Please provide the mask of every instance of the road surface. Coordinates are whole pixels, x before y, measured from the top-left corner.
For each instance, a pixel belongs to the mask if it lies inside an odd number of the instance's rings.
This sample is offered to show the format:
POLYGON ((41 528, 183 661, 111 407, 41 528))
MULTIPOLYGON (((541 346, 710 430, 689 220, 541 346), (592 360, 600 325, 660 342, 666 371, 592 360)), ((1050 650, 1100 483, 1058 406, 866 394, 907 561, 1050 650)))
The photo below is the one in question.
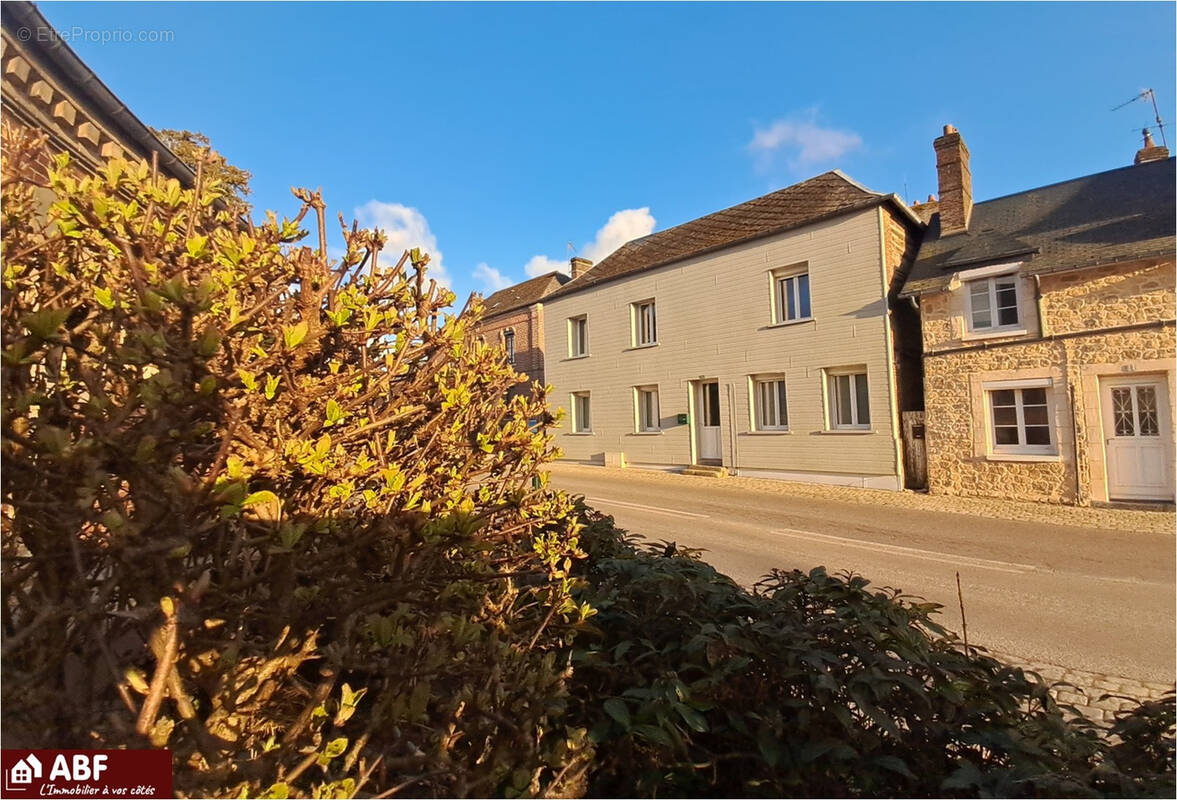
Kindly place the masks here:
POLYGON ((1141 680, 1171 681, 1175 678, 1176 616, 1174 535, 1118 532, 889 507, 881 508, 838 500, 789 496, 726 484, 722 481, 556 464, 552 469, 553 485, 585 496, 591 505, 614 516, 618 525, 654 541, 663 539, 706 550, 704 560, 748 587, 773 567, 808 569, 823 564, 828 571, 853 570, 880 586, 891 586, 943 605, 941 624, 960 632, 960 616, 955 577, 959 570, 970 642, 1029 660, 1141 680))

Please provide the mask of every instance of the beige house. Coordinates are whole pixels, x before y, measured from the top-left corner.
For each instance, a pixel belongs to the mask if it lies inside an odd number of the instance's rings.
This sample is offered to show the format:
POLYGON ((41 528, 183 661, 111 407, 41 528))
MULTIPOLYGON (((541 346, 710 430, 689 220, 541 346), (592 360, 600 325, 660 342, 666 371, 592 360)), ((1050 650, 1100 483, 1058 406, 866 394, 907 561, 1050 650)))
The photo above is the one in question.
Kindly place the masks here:
POLYGON ((918 322, 911 305, 892 303, 904 281, 923 225, 897 197, 869 191, 839 172, 829 172, 785 189, 626 244, 590 270, 544 298, 545 378, 555 388, 549 402, 566 410, 556 438, 566 460, 669 469, 711 464, 739 474, 890 489, 904 487, 899 425, 899 410, 919 406, 918 322))
POLYGON ((929 489, 934 493, 987 496, 1085 505, 1112 500, 1172 502, 1174 495, 1175 386, 1174 293, 1174 160, 1147 138, 1133 165, 973 205, 968 150, 959 133, 949 125, 935 143, 941 191, 938 207, 916 207, 931 220, 902 296, 918 303, 922 319, 929 489))

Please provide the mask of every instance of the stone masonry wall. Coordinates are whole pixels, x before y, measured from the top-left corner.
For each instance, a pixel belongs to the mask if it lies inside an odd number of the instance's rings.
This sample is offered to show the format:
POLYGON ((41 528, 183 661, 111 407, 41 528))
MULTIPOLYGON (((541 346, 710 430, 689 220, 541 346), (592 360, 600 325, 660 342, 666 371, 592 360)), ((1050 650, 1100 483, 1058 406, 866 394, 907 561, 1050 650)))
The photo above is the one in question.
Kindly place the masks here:
MULTIPOLYGON (((1098 411, 1098 375, 1133 370, 1168 373, 1171 387, 1177 354, 1172 324, 1156 325, 1174 317, 1174 262, 1167 261, 1048 276, 1041 281, 1048 337, 1017 342, 989 342, 940 354, 929 352, 925 358, 925 392, 929 488, 932 493, 1080 504, 1106 499, 1098 411), (980 386, 983 381, 1023 378, 1053 378, 1054 440, 1058 443, 1059 459, 1050 461, 999 460, 987 453, 988 422, 980 386), (1139 329, 1099 333, 1098 329, 1147 324, 1139 329), (1080 331, 1094 331, 1089 335, 1072 335, 1080 331)), ((928 312, 947 302, 943 294, 923 298, 925 344, 929 339, 928 312)), ((1175 420, 1174 393, 1169 391, 1169 420, 1175 420)), ((944 321, 934 316, 933 325, 944 321)), ((1177 427, 1169 433, 1177 438, 1177 427)))

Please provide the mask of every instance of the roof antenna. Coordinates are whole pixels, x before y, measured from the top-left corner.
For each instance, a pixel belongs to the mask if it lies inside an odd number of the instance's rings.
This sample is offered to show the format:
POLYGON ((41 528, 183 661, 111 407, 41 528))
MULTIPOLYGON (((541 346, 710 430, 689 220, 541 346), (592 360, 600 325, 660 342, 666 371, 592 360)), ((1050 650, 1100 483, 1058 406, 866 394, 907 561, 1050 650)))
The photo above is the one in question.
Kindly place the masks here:
POLYGON ((1140 94, 1111 109, 1111 111, 1118 110, 1137 101, 1147 99, 1151 101, 1154 111, 1156 125, 1161 135, 1163 146, 1167 147, 1167 140, 1164 130, 1164 123, 1159 113, 1154 90, 1149 88, 1143 90, 1140 94))

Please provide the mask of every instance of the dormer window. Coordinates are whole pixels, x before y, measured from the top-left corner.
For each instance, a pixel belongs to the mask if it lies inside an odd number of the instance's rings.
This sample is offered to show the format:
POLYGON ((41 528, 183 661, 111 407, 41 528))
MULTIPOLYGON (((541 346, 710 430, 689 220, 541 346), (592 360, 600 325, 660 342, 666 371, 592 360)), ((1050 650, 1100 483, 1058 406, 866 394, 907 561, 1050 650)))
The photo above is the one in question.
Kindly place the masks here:
POLYGON ((1018 329, 1021 325, 1019 308, 1020 294, 1019 281, 1016 274, 1009 274, 967 282, 966 286, 968 291, 968 323, 970 332, 986 332, 1018 329))

